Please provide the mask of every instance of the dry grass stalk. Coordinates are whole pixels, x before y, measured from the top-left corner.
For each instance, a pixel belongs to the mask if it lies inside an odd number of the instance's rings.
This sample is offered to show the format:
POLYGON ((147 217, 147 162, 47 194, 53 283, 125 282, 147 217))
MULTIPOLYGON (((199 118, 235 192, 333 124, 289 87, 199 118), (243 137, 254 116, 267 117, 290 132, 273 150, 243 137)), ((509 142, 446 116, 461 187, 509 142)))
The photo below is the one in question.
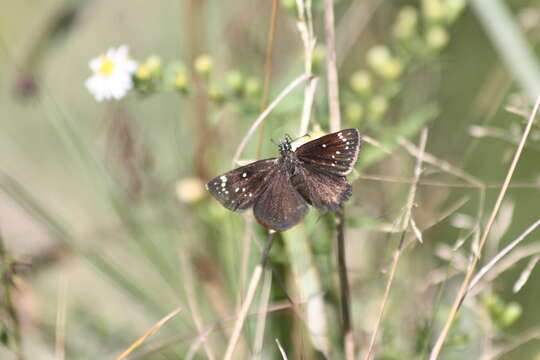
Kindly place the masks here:
POLYGON ((178 314, 183 309, 179 308, 170 313, 160 320, 153 326, 142 336, 138 339, 131 345, 121 354, 115 360, 122 360, 127 358, 130 354, 144 343, 147 339, 158 331, 165 323, 178 314))
POLYGON ((448 335, 451 326, 459 310, 462 303, 467 295, 472 277, 477 264, 500 207, 508 189, 508 186, 511 180, 524 147, 526 143, 540 104, 540 95, 536 101, 532 112, 531 113, 519 144, 507 173, 505 180, 490 216, 478 246, 478 250, 474 254, 467 272, 456 297, 446 322, 429 356, 429 360, 436 360, 448 335))
POLYGON ((340 110, 339 89, 337 69, 336 59, 335 36, 333 0, 324 0, 324 11, 326 39, 327 57, 328 98, 330 114, 330 131, 335 132, 341 130, 341 117, 340 110))
MULTIPOLYGON (((189 260, 186 254, 190 252, 183 249, 180 253, 180 261, 182 277, 186 296, 190 310, 190 313, 199 335, 203 332, 204 326, 199 310, 193 282, 193 274, 191 266, 189 264, 189 260)), ((207 358, 210 360, 217 359, 209 343, 204 340, 203 345, 207 358)))
POLYGON ((255 336, 254 347, 254 351, 253 359, 261 359, 264 340, 264 336, 265 330, 266 320, 268 312, 268 307, 270 296, 272 281, 272 271, 267 269, 265 271, 262 291, 261 293, 259 309, 259 314, 257 318, 257 322, 255 336))
POLYGON ((489 271, 503 258, 520 243, 533 231, 540 225, 540 219, 539 219, 529 227, 520 235, 514 240, 508 244, 487 263, 487 264, 482 267, 472 279, 469 286, 469 291, 477 285, 477 284, 486 274, 489 271))
POLYGON ((417 159, 414 175, 415 180, 411 186, 408 198, 406 212, 402 222, 403 224, 402 230, 403 229, 399 245, 394 254, 390 273, 387 282, 384 295, 380 305, 379 312, 374 330, 371 336, 370 341, 364 360, 369 360, 373 352, 378 330, 380 327, 393 282, 398 264, 402 251, 406 232, 410 224, 412 217, 412 209, 416 195, 417 186, 422 170, 423 157, 427 140, 427 131, 425 128, 421 133, 419 151, 416 155, 417 159))
POLYGON ((269 253, 271 248, 275 232, 276 231, 270 230, 268 236, 267 242, 259 263, 254 270, 250 281, 245 300, 242 306, 236 322, 224 356, 224 360, 228 360, 232 359, 236 346, 240 337, 241 332, 250 307, 253 300, 265 266, 267 262, 269 253))
POLYGON ((293 90, 302 83, 308 79, 311 76, 307 74, 303 74, 291 82, 274 100, 259 116, 252 125, 240 143, 237 149, 233 158, 233 166, 236 166, 241 155, 250 138, 252 137, 258 127, 275 107, 293 90))
POLYGON ((67 293, 68 285, 67 280, 65 276, 61 276, 59 284, 58 293, 58 302, 56 318, 55 341, 55 360, 65 360, 65 332, 66 320, 67 298, 67 293))
MULTIPOLYGON (((267 104, 268 100, 268 96, 270 84, 270 80, 272 69, 272 65, 274 44, 274 40, 277 26, 278 6, 278 0, 272 0, 272 5, 270 27, 268 34, 264 69, 265 67, 264 76, 263 87, 261 99, 261 106, 260 111, 263 111, 267 104)), ((264 137, 264 121, 260 128, 258 141, 256 153, 256 158, 259 159, 263 141, 264 137)))

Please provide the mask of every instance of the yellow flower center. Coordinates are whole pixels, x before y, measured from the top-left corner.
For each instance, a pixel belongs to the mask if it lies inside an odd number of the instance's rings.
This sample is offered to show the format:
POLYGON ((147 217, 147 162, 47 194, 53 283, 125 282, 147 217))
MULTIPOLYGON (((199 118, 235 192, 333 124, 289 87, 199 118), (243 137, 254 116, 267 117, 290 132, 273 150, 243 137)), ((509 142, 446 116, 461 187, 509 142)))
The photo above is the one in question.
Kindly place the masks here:
POLYGON ((103 56, 102 59, 102 63, 99 69, 98 68, 98 73, 107 77, 111 77, 115 67, 115 66, 114 62, 107 56, 103 56))

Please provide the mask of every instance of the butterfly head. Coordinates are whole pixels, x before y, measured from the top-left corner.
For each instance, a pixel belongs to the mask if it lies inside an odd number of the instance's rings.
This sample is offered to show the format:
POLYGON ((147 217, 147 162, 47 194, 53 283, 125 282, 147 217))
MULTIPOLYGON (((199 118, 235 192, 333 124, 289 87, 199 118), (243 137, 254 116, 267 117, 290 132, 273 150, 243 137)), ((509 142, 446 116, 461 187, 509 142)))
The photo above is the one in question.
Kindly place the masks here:
POLYGON ((281 156, 285 156, 292 151, 292 145, 291 147, 292 139, 291 140, 290 136, 286 135, 284 139, 279 143, 279 149, 281 156))

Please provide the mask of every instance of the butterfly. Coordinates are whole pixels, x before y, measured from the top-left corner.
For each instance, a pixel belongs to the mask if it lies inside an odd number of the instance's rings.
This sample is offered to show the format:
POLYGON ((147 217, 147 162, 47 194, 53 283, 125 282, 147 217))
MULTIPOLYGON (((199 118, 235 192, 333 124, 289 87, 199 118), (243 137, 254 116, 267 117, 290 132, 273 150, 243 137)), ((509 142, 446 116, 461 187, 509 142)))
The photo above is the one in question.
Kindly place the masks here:
POLYGON ((308 204, 324 212, 337 210, 352 194, 352 188, 345 176, 351 172, 357 159, 360 148, 360 136, 358 130, 353 128, 329 134, 308 142, 293 151, 291 138, 287 137, 279 143, 280 157, 260 160, 235 169, 216 177, 206 184, 206 188, 225 208, 235 211, 242 211, 252 207, 256 219, 265 228, 277 231, 285 231, 300 222, 308 211, 308 204))

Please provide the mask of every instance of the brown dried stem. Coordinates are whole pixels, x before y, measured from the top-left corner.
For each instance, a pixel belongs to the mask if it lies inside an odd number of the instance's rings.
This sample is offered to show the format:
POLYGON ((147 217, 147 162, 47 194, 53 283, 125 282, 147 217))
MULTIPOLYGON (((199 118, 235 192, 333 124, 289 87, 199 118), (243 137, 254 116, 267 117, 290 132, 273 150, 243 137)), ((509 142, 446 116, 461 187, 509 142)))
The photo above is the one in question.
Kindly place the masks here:
POLYGON ((335 132, 341 130, 341 118, 340 111, 339 90, 337 70, 336 59, 335 35, 333 1, 334 0, 325 0, 324 3, 326 42, 327 52, 327 68, 328 90, 328 98, 330 114, 330 131, 335 132))
POLYGON ((540 105, 540 96, 538 96, 531 114, 529 118, 520 142, 516 151, 502 187, 486 226, 478 246, 478 251, 475 251, 467 272, 456 297, 446 322, 430 354, 429 360, 436 360, 449 333, 452 324, 469 290, 469 285, 473 276, 474 271, 479 260, 488 237, 504 198, 522 152, 533 124, 540 105))
POLYGON ((242 306, 238 317, 234 326, 233 332, 230 339, 223 359, 228 360, 232 359, 236 346, 251 304, 254 298, 255 293, 268 260, 268 256, 273 242, 275 232, 271 230, 268 235, 268 238, 260 262, 256 267, 253 272, 247 292, 245 300, 242 306))
POLYGON ((427 130, 425 129, 421 132, 419 151, 416 155, 417 159, 414 175, 414 181, 411 186, 409 193, 407 205, 407 210, 403 222, 403 229, 398 247, 394 253, 391 269, 386 286, 384 295, 380 306, 379 313, 374 330, 371 336, 370 342, 364 360, 369 360, 372 354, 377 336, 378 330, 382 321, 391 288, 395 275, 398 263, 404 247, 404 241, 406 233, 412 219, 412 208, 414 205, 414 201, 416 194, 417 186, 421 173, 427 139, 427 130))

